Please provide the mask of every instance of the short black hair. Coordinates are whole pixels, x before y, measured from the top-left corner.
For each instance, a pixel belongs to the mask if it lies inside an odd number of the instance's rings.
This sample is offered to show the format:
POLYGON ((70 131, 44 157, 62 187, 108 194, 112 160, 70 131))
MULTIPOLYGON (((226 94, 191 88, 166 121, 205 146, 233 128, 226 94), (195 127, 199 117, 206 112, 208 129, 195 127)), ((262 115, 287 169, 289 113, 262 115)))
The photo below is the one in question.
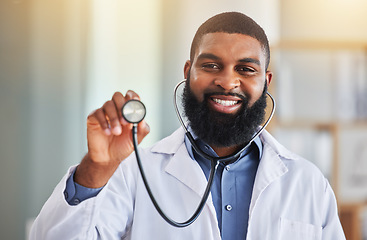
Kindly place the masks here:
POLYGON ((190 52, 190 58, 191 62, 193 61, 197 48, 201 41, 204 35, 210 33, 222 32, 227 33, 237 33, 247 35, 254 38, 259 41, 265 53, 266 59, 266 68, 267 70, 270 60, 270 52, 268 39, 264 31, 253 19, 242 13, 236 12, 225 12, 214 16, 210 18, 201 25, 198 29, 193 39, 190 52))

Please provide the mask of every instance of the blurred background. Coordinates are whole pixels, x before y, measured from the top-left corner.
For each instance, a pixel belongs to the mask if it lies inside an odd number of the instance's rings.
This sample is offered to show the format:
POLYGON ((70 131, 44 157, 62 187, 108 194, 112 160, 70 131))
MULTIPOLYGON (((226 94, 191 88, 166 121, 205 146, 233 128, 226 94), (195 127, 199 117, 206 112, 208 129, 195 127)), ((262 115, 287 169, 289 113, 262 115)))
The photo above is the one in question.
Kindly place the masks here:
POLYGON ((183 77, 184 62, 189 58, 190 44, 196 30, 203 21, 217 13, 234 10, 245 13, 257 21, 266 30, 272 49, 271 70, 276 73, 270 90, 278 101, 278 110, 269 130, 285 145, 316 164, 330 181, 335 191, 339 203, 341 219, 348 239, 367 239, 367 215, 365 209, 367 194, 367 0, 238 0, 215 1, 203 0, 138 0, 134 1, 120 0, 0 0, 0 214, 0 239, 26 239, 28 229, 55 186, 66 172, 70 165, 78 164, 87 149, 85 124, 87 115, 94 109, 99 107, 117 91, 125 92, 129 89, 137 90, 147 107, 147 120, 151 127, 151 133, 141 144, 147 146, 168 135, 179 126, 172 104, 172 89, 183 77))

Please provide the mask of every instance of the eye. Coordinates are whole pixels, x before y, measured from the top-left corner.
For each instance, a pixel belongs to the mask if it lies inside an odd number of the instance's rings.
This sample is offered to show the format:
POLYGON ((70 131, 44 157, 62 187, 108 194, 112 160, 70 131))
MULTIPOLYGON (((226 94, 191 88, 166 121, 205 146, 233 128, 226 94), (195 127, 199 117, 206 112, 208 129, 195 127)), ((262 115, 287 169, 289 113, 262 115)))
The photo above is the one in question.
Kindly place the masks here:
POLYGON ((202 66, 202 70, 203 69, 206 71, 215 71, 220 69, 220 66, 218 64, 214 63, 204 63, 206 64, 202 64, 201 68, 202 66))
POLYGON ((238 66, 237 68, 236 66, 236 71, 240 73, 241 74, 246 75, 250 75, 256 73, 256 69, 252 68, 253 67, 243 66, 238 66))

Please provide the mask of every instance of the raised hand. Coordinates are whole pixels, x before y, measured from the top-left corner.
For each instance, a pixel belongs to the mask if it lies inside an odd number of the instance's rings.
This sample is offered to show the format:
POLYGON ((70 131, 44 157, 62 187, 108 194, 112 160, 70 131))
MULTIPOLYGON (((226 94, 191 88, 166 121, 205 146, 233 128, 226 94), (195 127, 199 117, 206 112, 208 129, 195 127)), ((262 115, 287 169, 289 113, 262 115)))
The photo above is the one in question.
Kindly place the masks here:
MULTIPOLYGON (((104 105, 90 114, 87 119, 87 130, 88 152, 78 167, 74 176, 74 181, 86 187, 95 188, 100 187, 105 185, 116 169, 121 162, 134 151, 132 140, 132 124, 127 122, 122 116, 121 111, 122 106, 130 99, 140 99, 138 95, 134 92, 130 90, 124 95, 117 91, 113 96, 112 99, 104 103, 104 105)), ((144 120, 138 124, 138 138, 139 144, 149 132, 149 127, 144 120)))

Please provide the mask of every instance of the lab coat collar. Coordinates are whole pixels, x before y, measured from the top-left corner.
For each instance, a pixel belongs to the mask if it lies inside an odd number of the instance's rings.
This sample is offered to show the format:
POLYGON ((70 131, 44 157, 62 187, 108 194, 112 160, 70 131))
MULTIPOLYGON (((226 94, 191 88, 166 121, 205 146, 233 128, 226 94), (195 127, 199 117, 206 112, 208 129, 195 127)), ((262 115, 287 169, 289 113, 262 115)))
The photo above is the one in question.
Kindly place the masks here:
POLYGON ((156 144, 152 147, 151 151, 156 153, 171 154, 175 154, 184 142, 185 132, 182 127, 180 127, 174 132, 169 136, 163 139, 156 144))
MULTIPOLYGON (((167 154, 175 154, 182 145, 184 145, 185 131, 180 127, 174 132, 169 136, 165 138, 160 141, 154 146, 153 146, 151 151, 153 152, 167 154)), ((260 138, 263 144, 267 144, 273 149, 276 154, 280 156, 285 158, 290 159, 298 158, 298 156, 288 150, 274 139, 271 134, 265 130, 260 134, 260 138)))
MULTIPOLYGON (((168 137, 157 143, 152 149, 153 152, 167 154, 173 154, 173 156, 167 165, 165 171, 170 174, 197 193, 200 197, 204 194, 205 188, 207 182, 205 176, 197 162, 191 159, 185 146, 184 139, 185 132, 181 127, 168 137)), ((256 205, 257 200, 261 194, 270 184, 283 175, 288 172, 288 169, 282 160, 282 158, 291 159, 298 158, 296 154, 292 153, 280 144, 265 130, 260 134, 260 138, 263 144, 263 153, 259 165, 255 180, 250 208, 250 217, 253 210, 256 205)), ((213 204, 209 204, 211 211, 215 217, 215 210, 213 204)), ((212 202, 211 196, 209 196, 208 202, 212 202)))
MULTIPOLYGON (((207 182, 206 178, 202 170, 197 162, 190 157, 185 145, 184 140, 185 131, 181 127, 168 137, 159 142, 152 148, 152 152, 167 154, 173 154, 165 168, 166 172, 171 175, 191 189, 201 198, 203 196, 207 182)), ((212 196, 210 194, 206 204, 209 206, 210 211, 216 220, 216 214, 212 200, 212 196)))
MULTIPOLYGON (((200 195, 204 192, 205 184, 198 188, 197 179, 193 182, 193 176, 203 176, 204 178, 200 177, 201 180, 205 179, 204 175, 196 161, 191 159, 184 143, 185 132, 181 127, 169 136, 159 142, 152 148, 152 152, 167 154, 172 154, 174 155, 166 168, 167 171, 181 181, 193 189, 200 195), (197 174, 194 174, 193 170, 197 171, 197 174), (191 187, 190 181, 193 183, 191 187), (188 169, 188 172, 183 171, 188 169)), ((291 159, 298 158, 296 154, 292 153, 279 143, 265 130, 260 134, 260 138, 263 144, 263 154, 261 158, 257 175, 255 180, 255 184, 254 188, 260 188, 256 190, 261 190, 267 186, 278 177, 289 171, 281 159, 282 158, 291 159)))
POLYGON ((206 180, 205 176, 203 172, 197 162, 190 157, 184 142, 185 131, 181 127, 172 134, 159 142, 153 147, 151 151, 156 153, 173 155, 168 163, 165 168, 166 172, 170 174, 196 192, 200 196, 202 196, 205 190, 206 180))

